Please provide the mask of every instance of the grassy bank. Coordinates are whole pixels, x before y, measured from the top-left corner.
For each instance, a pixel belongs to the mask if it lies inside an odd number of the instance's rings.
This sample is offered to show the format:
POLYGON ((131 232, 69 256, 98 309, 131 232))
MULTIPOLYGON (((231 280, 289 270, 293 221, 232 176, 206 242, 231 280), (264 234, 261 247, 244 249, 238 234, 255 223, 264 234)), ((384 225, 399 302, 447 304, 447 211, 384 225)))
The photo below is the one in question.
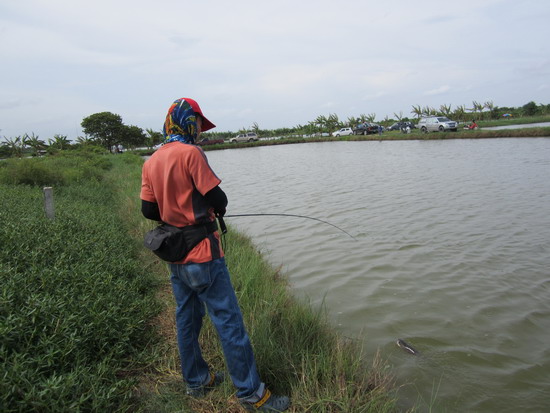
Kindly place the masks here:
MULTIPOLYGON (((0 211, 0 272, 2 287, 0 302, 0 358, 3 374, 0 378, 2 412, 118 411, 167 412, 241 412, 233 396, 235 390, 229 382, 202 400, 193 400, 184 395, 175 340, 172 300, 166 266, 141 247, 142 234, 153 225, 140 216, 139 192, 141 159, 132 155, 114 156, 79 155, 74 159, 70 157, 10 161, 0 164, 0 199, 4 208, 0 211), (55 182, 56 220, 48 221, 43 214, 41 186, 55 182), (98 174, 85 172, 87 165, 98 174)), ((255 350, 261 376, 273 390, 292 395, 294 412, 382 412, 395 410, 388 378, 380 373, 379 360, 364 359, 357 343, 342 340, 332 331, 323 314, 295 301, 289 293, 284 277, 268 265, 248 239, 231 231, 227 237, 227 261, 255 350)), ((207 319, 202 337, 207 359, 215 370, 224 370, 223 355, 212 326, 207 319)))

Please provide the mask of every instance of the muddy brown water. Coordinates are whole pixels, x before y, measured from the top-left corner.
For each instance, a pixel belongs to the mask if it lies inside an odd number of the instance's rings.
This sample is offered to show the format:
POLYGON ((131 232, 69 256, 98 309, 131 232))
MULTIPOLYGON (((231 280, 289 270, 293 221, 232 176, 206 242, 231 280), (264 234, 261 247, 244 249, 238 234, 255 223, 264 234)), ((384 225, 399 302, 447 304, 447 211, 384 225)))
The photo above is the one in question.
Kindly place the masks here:
POLYGON ((227 218, 228 222, 249 235, 273 265, 281 266, 288 276, 293 294, 315 306, 324 305, 334 327, 343 334, 361 339, 368 355, 379 350, 400 386, 399 403, 404 409, 415 404, 420 411, 475 412, 548 412, 550 395, 550 138, 383 142, 334 142, 287 145, 207 152, 207 156, 229 198, 228 213, 287 213, 313 216, 330 222, 353 234, 355 240, 327 225, 297 218, 227 218), (405 340, 421 353, 421 357, 411 356, 395 345, 397 337, 405 340))

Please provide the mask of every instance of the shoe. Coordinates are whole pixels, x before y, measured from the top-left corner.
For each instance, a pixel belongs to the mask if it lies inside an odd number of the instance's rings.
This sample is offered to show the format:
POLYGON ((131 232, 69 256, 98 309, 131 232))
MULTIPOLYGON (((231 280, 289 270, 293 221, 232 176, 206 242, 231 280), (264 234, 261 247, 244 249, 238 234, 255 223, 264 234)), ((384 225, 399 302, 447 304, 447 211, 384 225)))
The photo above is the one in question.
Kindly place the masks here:
POLYGON ((256 412, 282 412, 287 410, 290 405, 290 401, 289 397, 285 396, 280 396, 272 395, 270 391, 266 389, 263 397, 258 401, 254 403, 241 400, 240 403, 247 411, 256 412))
POLYGON ((222 372, 218 372, 214 374, 211 373, 211 378, 210 382, 202 386, 194 388, 187 387, 186 394, 193 397, 198 398, 203 397, 209 392, 222 383, 225 379, 225 374, 222 372))

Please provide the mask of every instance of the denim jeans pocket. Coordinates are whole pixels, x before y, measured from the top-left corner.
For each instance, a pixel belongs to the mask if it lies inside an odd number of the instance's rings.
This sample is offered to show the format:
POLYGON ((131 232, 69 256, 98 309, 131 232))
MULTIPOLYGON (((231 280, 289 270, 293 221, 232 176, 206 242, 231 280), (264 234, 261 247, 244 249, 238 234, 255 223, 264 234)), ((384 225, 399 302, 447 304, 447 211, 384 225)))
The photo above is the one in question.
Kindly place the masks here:
POLYGON ((210 263, 206 263, 196 264, 187 264, 183 265, 183 271, 185 282, 190 288, 194 290, 199 291, 211 285, 210 263))

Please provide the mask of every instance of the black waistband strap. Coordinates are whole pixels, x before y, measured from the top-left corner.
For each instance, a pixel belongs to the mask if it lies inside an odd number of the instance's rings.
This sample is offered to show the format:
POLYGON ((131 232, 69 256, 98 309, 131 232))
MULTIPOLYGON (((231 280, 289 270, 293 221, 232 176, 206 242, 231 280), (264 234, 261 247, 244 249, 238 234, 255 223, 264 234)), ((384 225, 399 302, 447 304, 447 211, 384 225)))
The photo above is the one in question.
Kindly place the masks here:
POLYGON ((187 232, 198 234, 202 233, 205 237, 209 234, 214 232, 218 230, 218 225, 216 221, 216 220, 203 224, 197 224, 184 227, 180 228, 187 232))

